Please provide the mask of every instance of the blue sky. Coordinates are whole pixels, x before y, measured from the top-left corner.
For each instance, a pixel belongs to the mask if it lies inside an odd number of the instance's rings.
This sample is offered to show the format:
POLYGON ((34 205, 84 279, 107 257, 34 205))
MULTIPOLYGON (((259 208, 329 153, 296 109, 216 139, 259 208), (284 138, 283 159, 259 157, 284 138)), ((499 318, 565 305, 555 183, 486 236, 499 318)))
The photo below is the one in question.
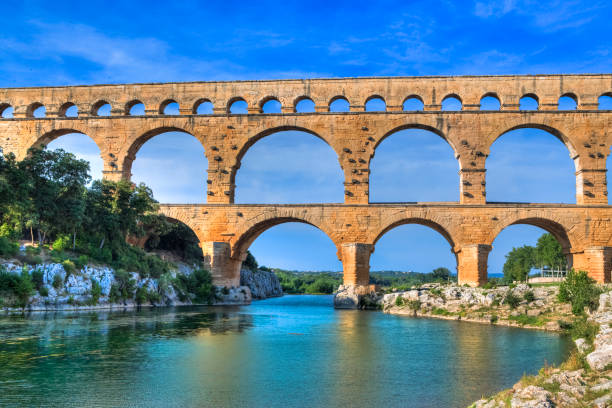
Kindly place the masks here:
MULTIPOLYGON (((332 77, 387 75, 453 75, 610 72, 612 7, 605 1, 564 1, 548 2, 508 0, 492 3, 476 1, 456 2, 406 1, 352 2, 189 2, 134 2, 113 3, 24 1, 5 3, 0 21, 0 83, 1 87, 134 82, 332 77)), ((281 202, 337 202, 343 200, 342 175, 334 152, 320 140, 299 132, 282 132, 262 139, 247 152, 237 176, 237 203, 281 202)), ((575 202, 574 166, 564 145, 544 131, 522 130, 506 134, 494 144, 487 162, 488 199, 494 201, 575 202)), ((371 201, 453 201, 458 199, 458 166, 450 148, 441 138, 423 131, 399 132, 381 143, 372 162, 371 201), (425 179, 423 169, 435 169, 425 179)), ((149 183, 161 202, 204 202, 206 164, 202 146, 187 134, 171 133, 158 136, 142 146, 133 165, 134 180, 149 183), (162 171, 167 165, 176 170, 171 176, 162 171)), ((269 229, 256 240, 251 249, 262 264, 293 269, 340 270, 334 246, 323 233, 307 225, 287 224, 269 229)), ((428 271, 440 265, 455 270, 455 260, 444 238, 422 226, 402 226, 390 232, 379 241, 371 261, 372 269, 428 271)), ((514 246, 535 243, 542 230, 527 226, 514 226, 502 231, 489 258, 490 272, 500 272, 505 254, 514 246)), ((68 136, 55 140, 50 147, 63 147, 91 161, 94 176, 99 175, 101 164, 96 147, 84 136, 68 136)))

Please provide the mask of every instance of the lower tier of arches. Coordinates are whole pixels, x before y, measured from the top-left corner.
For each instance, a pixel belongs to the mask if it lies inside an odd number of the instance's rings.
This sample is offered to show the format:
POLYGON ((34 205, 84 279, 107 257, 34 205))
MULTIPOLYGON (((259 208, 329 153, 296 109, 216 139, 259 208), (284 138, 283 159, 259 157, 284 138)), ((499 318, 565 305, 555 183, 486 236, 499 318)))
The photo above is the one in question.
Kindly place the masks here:
POLYGON ((447 240, 456 258, 459 283, 477 286, 486 283, 488 255, 498 234, 510 225, 525 224, 541 228, 556 237, 573 269, 586 270, 597 282, 610 282, 612 269, 612 207, 544 204, 503 204, 469 205, 431 203, 427 204, 380 204, 362 205, 328 204, 292 205, 162 205, 161 210, 166 216, 183 222, 193 230, 200 241, 204 257, 211 271, 215 284, 221 286, 238 286, 241 266, 251 245, 260 234, 276 225, 289 222, 309 223, 323 232, 335 243, 338 257, 343 265, 344 283, 350 285, 367 285, 369 281, 369 261, 377 242, 386 232, 400 225, 417 224, 432 228, 447 240))

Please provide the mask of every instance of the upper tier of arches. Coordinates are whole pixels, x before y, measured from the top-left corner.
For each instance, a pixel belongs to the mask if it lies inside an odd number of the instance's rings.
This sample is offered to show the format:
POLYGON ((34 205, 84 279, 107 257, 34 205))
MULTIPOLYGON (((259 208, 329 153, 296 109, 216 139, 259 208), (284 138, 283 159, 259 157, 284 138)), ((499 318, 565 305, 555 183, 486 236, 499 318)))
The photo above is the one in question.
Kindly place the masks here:
POLYGON ((307 99, 312 101, 316 112, 329 112, 331 104, 339 98, 347 100, 351 112, 416 110, 405 106, 406 100, 413 99, 423 102, 423 110, 432 111, 443 110, 444 102, 451 98, 460 102, 452 110, 495 110, 481 104, 482 98, 495 98, 499 103, 499 110, 505 111, 522 109, 522 100, 528 98, 536 102, 524 109, 531 110, 584 110, 611 109, 599 99, 612 96, 611 75, 567 75, 555 76, 461 77, 435 78, 356 78, 352 79, 222 82, 214 83, 154 84, 78 87, 40 88, 21 88, 0 90, 0 109, 13 106, 16 118, 35 117, 34 112, 41 106, 46 107, 46 117, 63 116, 67 104, 76 106, 79 116, 97 115, 97 110, 101 105, 111 105, 111 115, 128 115, 135 102, 141 103, 147 108, 137 115, 158 115, 231 114, 232 103, 241 99, 246 105, 246 113, 253 114, 265 113, 265 107, 272 100, 277 106, 273 113, 302 113, 298 103, 307 99), (378 101, 376 108, 367 109, 373 99, 378 101), (210 104, 211 108, 206 110, 198 109, 204 103, 210 104), (176 104, 171 113, 165 112, 169 104, 176 104))

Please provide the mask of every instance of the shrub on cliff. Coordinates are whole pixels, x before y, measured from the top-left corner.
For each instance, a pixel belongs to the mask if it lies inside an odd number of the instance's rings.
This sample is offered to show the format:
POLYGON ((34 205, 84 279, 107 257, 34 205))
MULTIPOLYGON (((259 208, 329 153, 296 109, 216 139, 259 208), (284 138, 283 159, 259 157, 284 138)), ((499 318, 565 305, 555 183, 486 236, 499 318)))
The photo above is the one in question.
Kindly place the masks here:
POLYGON ((178 294, 181 301, 185 301, 189 298, 198 303, 206 303, 210 304, 214 300, 215 292, 212 282, 212 276, 207 270, 201 269, 196 269, 190 275, 178 274, 173 281, 173 285, 178 294))
POLYGON ((3 269, 0 272, 0 295, 4 295, 6 297, 11 297, 16 299, 16 303, 11 306, 25 307, 34 291, 34 285, 32 282, 29 272, 25 269, 20 274, 10 273, 3 269))
POLYGON ((510 290, 508 290, 505 297, 504 302, 505 303, 509 305, 511 309, 514 309, 520 304, 521 300, 518 296, 514 295, 514 293, 510 290))
POLYGON ((100 285, 97 280, 93 279, 91 279, 92 286, 91 291, 90 305, 97 305, 102 294, 102 289, 100 285))
POLYGON ((587 272, 570 270, 567 275, 565 280, 560 285, 558 297, 559 301, 564 302, 569 302, 572 306, 572 312, 576 315, 584 314, 584 308, 587 307, 591 310, 597 309, 600 291, 593 279, 588 276, 587 272))

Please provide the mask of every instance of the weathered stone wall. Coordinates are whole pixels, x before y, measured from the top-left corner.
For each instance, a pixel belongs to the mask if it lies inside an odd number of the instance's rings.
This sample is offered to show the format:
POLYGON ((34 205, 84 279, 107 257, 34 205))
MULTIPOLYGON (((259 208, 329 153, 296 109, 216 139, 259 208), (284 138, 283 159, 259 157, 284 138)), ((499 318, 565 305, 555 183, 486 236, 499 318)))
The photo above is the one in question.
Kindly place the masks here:
POLYGON ((346 283, 363 284, 369 277, 369 256, 378 238, 387 230, 404 223, 418 223, 432 227, 446 237, 456 256, 460 281, 476 285, 486 281, 486 262, 491 243, 502 229, 517 222, 539 226, 556 235, 573 265, 589 271, 598 281, 609 281, 612 265, 611 210, 607 203, 606 161, 612 142, 612 111, 597 111, 599 95, 612 95, 612 74, 594 75, 364 78, 111 85, 0 89, 0 112, 12 105, 15 118, 0 120, 0 145, 5 153, 12 152, 22 159, 30 147, 49 142, 62 135, 76 132, 88 135, 98 144, 104 164, 104 176, 111 179, 129 178, 136 153, 147 140, 165 131, 185 131, 202 142, 208 162, 206 206, 166 206, 163 211, 195 229, 217 284, 236 285, 247 248, 260 233, 278 223, 297 220, 317 226, 333 240, 344 263, 346 283), (235 178, 243 156, 259 139, 280 130, 302 130, 323 139, 335 151, 344 174, 344 204, 300 206, 234 206, 235 178), (549 131, 565 144, 576 168, 576 205, 522 205, 486 203, 486 159, 495 140, 506 132, 526 126, 549 131), (460 195, 455 203, 388 205, 369 204, 370 162, 382 140, 394 132, 409 128, 428 129, 446 140, 453 149, 459 164, 460 195), (329 113, 329 104, 340 96, 350 101, 350 113, 329 113), (385 100, 387 112, 364 112, 365 102, 375 96, 385 100), (500 99, 501 111, 480 111, 480 99, 490 95, 500 99), (403 101, 413 96, 425 103, 423 112, 402 112, 403 101), (539 111, 519 111, 519 99, 529 94, 539 101, 539 111), (462 112, 441 111, 442 101, 451 95, 462 101, 462 112), (577 103, 576 111, 557 111, 560 96, 571 96, 577 103), (315 113, 295 113, 297 103, 307 97, 315 103, 315 113), (281 114, 262 114, 262 106, 273 98, 281 103, 281 114), (229 106, 238 99, 248 104, 248 114, 229 114, 229 106), (208 100, 214 107, 212 115, 196 115, 198 106, 208 100), (137 101, 145 104, 144 116, 128 116, 129 110, 137 101), (179 103, 179 115, 163 115, 164 109, 171 102, 179 103), (105 102, 112 106, 110 117, 98 116, 97 109, 105 102), (45 118, 33 118, 33 111, 41 105, 48 111, 45 118), (78 117, 66 118, 66 110, 74 104, 78 109, 78 117))

